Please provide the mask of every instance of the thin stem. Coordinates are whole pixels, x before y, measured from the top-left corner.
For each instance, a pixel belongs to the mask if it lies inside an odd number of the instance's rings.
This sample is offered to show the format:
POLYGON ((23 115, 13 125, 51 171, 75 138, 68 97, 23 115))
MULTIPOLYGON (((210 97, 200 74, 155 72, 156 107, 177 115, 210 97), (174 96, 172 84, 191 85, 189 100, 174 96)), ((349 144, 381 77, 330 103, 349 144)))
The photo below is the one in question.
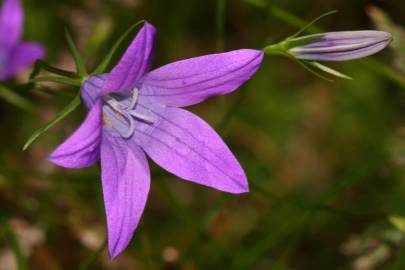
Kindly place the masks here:
POLYGON ((237 99, 225 113, 218 125, 218 129, 220 133, 223 133, 231 121, 233 117, 237 112, 239 108, 242 104, 245 99, 247 93, 247 89, 248 88, 244 87, 238 91, 241 92, 237 98, 237 99))
POLYGON ((84 263, 78 268, 81 270, 94 269, 92 266, 96 261, 107 246, 107 239, 105 239, 100 247, 88 257, 84 263))
POLYGON ((224 42, 225 26, 225 18, 226 0, 217 0, 216 3, 216 28, 217 42, 216 47, 217 51, 223 51, 225 46, 224 42))
POLYGON ((0 97, 9 103, 24 110, 28 112, 31 112, 35 110, 35 108, 33 104, 32 104, 27 100, 17 94, 12 90, 6 87, 2 86, 0 86, 0 97))
POLYGON ((19 270, 27 270, 29 269, 27 259, 23 256, 20 244, 19 243, 17 237, 12 229, 8 223, 5 224, 5 229, 9 238, 11 246, 11 247, 16 258, 17 263, 18 267, 19 270))

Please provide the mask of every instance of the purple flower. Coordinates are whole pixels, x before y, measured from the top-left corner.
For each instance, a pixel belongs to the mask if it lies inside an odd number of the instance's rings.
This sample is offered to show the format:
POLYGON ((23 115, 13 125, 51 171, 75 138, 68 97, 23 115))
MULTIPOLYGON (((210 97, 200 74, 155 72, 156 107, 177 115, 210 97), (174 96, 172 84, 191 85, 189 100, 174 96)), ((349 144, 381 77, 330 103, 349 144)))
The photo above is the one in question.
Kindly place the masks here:
POLYGON ((379 31, 373 31, 351 31, 331 32, 300 37, 287 41, 291 44, 301 44, 290 49, 289 50, 290 53, 297 58, 306 60, 327 61, 343 61, 361 58, 374 54, 385 48, 391 41, 392 37, 390 33, 379 31))
POLYGON ((61 145, 50 155, 50 161, 60 166, 68 168, 81 168, 90 166, 100 160, 101 166, 102 182, 108 229, 109 252, 113 258, 126 248, 140 220, 148 195, 150 184, 150 173, 145 153, 155 162, 163 168, 181 178, 226 192, 241 193, 248 191, 248 183, 244 172, 237 160, 216 132, 205 122, 197 116, 180 108, 199 103, 212 96, 226 94, 235 90, 256 72, 263 58, 263 51, 245 49, 187 59, 169 64, 150 72, 154 48, 155 28, 146 22, 119 62, 110 73, 92 76, 86 80, 81 89, 82 100, 89 111, 87 117, 80 127, 61 145))
POLYGON ((44 56, 45 52, 44 48, 39 44, 35 42, 21 42, 21 38, 23 27, 23 22, 24 18, 22 6, 19 0, 4 0, 3 4, 0 10, 0 80, 6 80, 11 78, 18 72, 28 66, 33 64, 36 60, 41 58, 44 56))

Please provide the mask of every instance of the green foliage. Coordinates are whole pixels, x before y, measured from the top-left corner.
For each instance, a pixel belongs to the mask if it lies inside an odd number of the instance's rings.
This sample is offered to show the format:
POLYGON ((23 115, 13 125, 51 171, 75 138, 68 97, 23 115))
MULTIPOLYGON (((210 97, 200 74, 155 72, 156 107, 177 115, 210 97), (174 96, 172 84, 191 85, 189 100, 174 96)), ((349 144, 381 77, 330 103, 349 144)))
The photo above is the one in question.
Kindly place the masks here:
POLYGON ((390 215, 389 220, 401 233, 405 234, 405 218, 400 216, 391 216, 390 215))

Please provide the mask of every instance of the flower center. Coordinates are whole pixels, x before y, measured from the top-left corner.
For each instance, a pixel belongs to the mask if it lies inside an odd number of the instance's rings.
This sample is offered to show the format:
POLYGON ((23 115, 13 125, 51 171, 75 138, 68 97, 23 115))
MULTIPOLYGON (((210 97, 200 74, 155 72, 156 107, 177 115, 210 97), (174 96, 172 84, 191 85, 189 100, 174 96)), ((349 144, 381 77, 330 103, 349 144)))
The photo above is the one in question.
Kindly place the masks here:
MULTIPOLYGON (((112 119, 108 119, 111 125, 122 137, 126 139, 131 137, 135 130, 135 126, 136 120, 140 120, 152 124, 155 122, 155 118, 153 116, 145 115, 136 111, 135 109, 138 101, 139 91, 136 87, 132 91, 132 95, 129 106, 125 106, 119 101, 110 95, 103 96, 103 100, 108 106, 115 114, 116 118, 123 118, 126 123, 126 128, 122 129, 122 123, 115 121, 112 119)), ((108 115, 108 111, 106 114, 108 115)))

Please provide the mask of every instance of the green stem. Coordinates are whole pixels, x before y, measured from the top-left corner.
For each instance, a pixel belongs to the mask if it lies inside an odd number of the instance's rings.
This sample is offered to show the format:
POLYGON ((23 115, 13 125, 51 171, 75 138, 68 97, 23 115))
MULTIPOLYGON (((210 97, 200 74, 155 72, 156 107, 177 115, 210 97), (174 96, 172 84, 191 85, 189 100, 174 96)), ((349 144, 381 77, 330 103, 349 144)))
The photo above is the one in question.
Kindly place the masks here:
POLYGON ((217 51, 223 51, 225 46, 224 45, 225 24, 225 16, 226 0, 217 0, 216 3, 216 26, 217 42, 216 47, 217 51))
POLYGON ((91 267, 94 264, 101 254, 106 247, 107 245, 107 239, 105 239, 101 246, 87 258, 87 259, 79 268, 80 270, 95 269, 91 267))
POLYGON ((27 260, 26 259, 23 255, 22 252, 20 245, 16 236, 14 232, 8 223, 7 223, 5 228, 10 240, 11 247, 16 258, 17 264, 19 270, 27 270, 29 269, 27 260))
POLYGON ((56 76, 57 77, 49 76, 44 76, 42 77, 38 77, 31 80, 33 82, 51 82, 68 85, 73 86, 80 87, 85 78, 72 78, 56 76))
POLYGON ((24 110, 28 112, 31 112, 35 110, 35 106, 25 99, 6 87, 2 86, 0 86, 0 98, 2 98, 9 103, 24 110))
POLYGON ((269 55, 286 55, 286 54, 288 50, 288 42, 289 41, 285 40, 284 41, 274 44, 269 45, 264 48, 263 49, 264 52, 269 55))

